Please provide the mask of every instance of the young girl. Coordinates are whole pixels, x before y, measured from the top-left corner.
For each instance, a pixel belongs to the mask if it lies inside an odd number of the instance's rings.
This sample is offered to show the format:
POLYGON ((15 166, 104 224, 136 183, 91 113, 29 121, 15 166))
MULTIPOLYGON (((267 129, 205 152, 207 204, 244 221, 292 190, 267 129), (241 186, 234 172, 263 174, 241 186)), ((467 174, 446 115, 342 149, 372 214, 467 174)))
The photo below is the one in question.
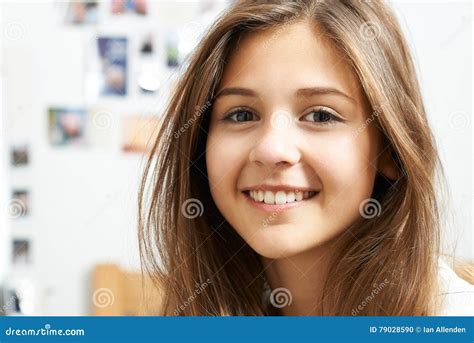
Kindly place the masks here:
POLYGON ((413 64, 399 26, 393 13, 380 1, 242 1, 238 2, 213 25, 198 47, 174 91, 144 175, 139 202, 139 239, 143 265, 165 298, 160 315, 431 315, 472 314, 474 287, 457 276, 439 256, 439 214, 436 179, 440 165, 433 137, 429 128, 413 64))

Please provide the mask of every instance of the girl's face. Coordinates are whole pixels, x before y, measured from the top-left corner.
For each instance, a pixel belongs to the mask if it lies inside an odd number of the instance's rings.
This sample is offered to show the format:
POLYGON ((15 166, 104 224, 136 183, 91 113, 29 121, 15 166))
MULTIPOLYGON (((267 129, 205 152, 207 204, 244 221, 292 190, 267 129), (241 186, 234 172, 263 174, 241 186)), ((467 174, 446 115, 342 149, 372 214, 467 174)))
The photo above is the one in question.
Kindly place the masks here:
POLYGON ((335 48, 308 21, 279 26, 272 30, 249 34, 241 39, 227 61, 213 108, 206 150, 206 160, 212 197, 221 213, 239 234, 257 253, 268 258, 289 257, 323 244, 345 231, 360 215, 359 208, 362 202, 371 197, 381 148, 381 139, 375 125, 367 124, 366 120, 375 120, 356 75, 335 48))

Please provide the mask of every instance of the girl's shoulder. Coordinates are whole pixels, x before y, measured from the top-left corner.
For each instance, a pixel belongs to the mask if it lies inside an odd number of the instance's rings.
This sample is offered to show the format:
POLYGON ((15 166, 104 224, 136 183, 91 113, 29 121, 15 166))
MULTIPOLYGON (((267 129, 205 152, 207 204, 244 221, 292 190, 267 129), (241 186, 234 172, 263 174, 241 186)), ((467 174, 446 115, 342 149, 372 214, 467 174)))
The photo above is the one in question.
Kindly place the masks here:
POLYGON ((474 286, 458 276, 449 264, 444 260, 439 258, 438 269, 439 291, 438 295, 441 299, 441 306, 437 315, 442 316, 474 316, 474 286))

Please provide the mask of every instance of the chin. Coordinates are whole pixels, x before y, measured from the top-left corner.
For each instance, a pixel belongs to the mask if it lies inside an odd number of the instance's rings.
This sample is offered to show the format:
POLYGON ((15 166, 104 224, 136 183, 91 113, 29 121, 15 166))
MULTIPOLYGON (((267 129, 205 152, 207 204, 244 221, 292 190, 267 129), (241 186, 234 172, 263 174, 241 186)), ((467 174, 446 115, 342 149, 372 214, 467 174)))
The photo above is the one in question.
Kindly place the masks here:
POLYGON ((262 244, 259 245, 261 246, 253 247, 252 245, 252 249, 259 255, 266 258, 271 259, 275 259, 286 258, 291 256, 295 254, 287 251, 289 250, 287 250, 279 247, 271 246, 270 247, 266 246, 262 246, 262 244))
POLYGON ((338 237, 344 230, 338 230, 327 232, 313 228, 306 230, 301 228, 298 230, 292 225, 284 224, 269 226, 260 230, 258 233, 253 235, 250 232, 248 237, 242 236, 252 249, 258 254, 263 257, 271 259, 288 258, 307 252, 315 248, 324 247, 338 237), (319 234, 315 234, 315 231, 319 232, 319 234))
POLYGON ((303 252, 309 248, 305 242, 300 242, 290 239, 286 236, 274 232, 269 235, 257 235, 250 241, 248 243, 253 250, 261 256, 271 259, 285 258, 293 256, 303 252))

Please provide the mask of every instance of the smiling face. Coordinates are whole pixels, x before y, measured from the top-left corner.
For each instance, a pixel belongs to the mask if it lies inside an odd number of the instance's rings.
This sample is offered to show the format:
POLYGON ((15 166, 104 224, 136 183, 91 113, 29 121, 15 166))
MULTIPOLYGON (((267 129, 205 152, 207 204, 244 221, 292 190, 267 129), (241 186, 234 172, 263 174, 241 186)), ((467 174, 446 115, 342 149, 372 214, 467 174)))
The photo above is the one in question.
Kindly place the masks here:
POLYGON ((372 115, 364 93, 356 75, 335 48, 307 20, 283 27, 246 35, 240 40, 227 61, 212 111, 206 150, 206 161, 212 197, 221 213, 245 241, 260 255, 270 258, 286 257, 298 254, 325 243, 342 233, 360 216, 359 205, 371 196, 377 169, 377 159, 381 149, 381 138, 375 125, 363 125, 372 115))

